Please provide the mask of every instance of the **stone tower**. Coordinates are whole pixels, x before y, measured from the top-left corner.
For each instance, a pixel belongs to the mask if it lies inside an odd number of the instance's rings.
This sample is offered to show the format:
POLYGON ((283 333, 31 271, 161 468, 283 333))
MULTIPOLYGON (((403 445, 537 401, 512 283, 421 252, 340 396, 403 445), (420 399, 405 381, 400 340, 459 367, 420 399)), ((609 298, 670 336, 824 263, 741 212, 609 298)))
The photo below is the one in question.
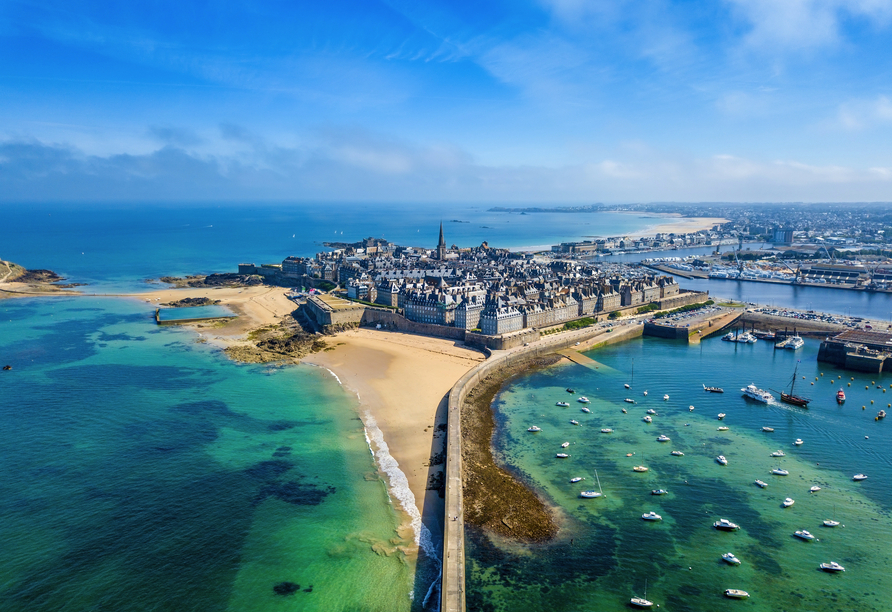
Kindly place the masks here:
POLYGON ((441 261, 445 261, 446 257, 446 246, 443 233, 443 227, 442 220, 440 224, 439 235, 439 240, 437 248, 437 258, 441 261))

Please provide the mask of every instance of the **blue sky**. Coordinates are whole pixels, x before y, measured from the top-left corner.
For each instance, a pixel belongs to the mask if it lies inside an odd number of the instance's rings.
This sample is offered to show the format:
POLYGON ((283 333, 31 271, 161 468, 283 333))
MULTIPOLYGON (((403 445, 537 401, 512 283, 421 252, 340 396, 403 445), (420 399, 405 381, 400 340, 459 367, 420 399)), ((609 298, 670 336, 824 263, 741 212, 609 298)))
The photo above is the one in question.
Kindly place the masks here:
POLYGON ((892 201, 892 0, 544 0, 500 2, 336 1, 323 2, 159 1, 131 2, 0 0, 0 200, 152 201, 156 200, 490 202, 796 201, 892 201))

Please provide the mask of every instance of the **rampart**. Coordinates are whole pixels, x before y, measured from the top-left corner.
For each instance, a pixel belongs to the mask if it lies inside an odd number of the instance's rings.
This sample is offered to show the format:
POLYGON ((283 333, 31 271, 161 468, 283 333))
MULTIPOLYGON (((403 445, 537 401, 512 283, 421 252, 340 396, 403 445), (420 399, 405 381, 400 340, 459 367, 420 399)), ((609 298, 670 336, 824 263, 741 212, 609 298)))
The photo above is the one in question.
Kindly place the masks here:
POLYGON ((364 326, 372 326, 380 324, 381 326, 391 330, 445 338, 465 341, 465 329, 432 324, 423 323, 412 321, 389 309, 368 307, 364 305, 365 311, 361 317, 360 324, 364 326))
POLYGON ((460 410, 467 393, 489 374, 531 358, 546 355, 561 349, 573 347, 578 343, 598 338, 603 345, 616 343, 642 335, 643 325, 633 323, 626 325, 617 325, 610 331, 604 328, 588 328, 552 335, 532 344, 494 355, 468 372, 453 386, 448 399, 448 416, 447 425, 444 548, 441 585, 441 612, 465 612, 465 560, 463 500, 461 454, 461 427, 460 410))

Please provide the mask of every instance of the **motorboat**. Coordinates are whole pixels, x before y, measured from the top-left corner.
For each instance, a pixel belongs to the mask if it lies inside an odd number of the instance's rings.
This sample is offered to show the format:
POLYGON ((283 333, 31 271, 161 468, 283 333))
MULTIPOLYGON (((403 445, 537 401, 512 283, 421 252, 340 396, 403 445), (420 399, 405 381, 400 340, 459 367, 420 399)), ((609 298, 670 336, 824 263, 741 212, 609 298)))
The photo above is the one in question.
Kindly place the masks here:
POLYGON ((572 394, 575 393, 575 390, 571 388, 567 388, 566 391, 567 392, 572 394))
POLYGON ((684 453, 681 451, 677 450, 673 450, 670 454, 674 456, 684 456, 684 453))
POLYGON ((632 467, 633 471, 638 472, 647 472, 649 468, 646 467, 642 465, 632 467))
POLYGON ((657 412, 653 409, 648 409, 646 412, 651 415, 657 415, 657 412))
POLYGON ((723 393, 723 389, 722 388, 703 385, 704 390, 705 392, 718 393, 723 393))
POLYGON ((776 475, 785 476, 789 475, 789 473, 786 469, 776 468, 771 471, 772 474, 776 475))
POLYGON ((609 428, 603 428, 599 431, 602 433, 608 434, 613 433, 613 429, 609 428))
POLYGON ((767 483, 761 480, 757 479, 756 481, 755 479, 755 484, 761 488, 764 488, 768 486, 767 483))
POLYGON ((626 398, 625 397, 624 402, 633 404, 636 402, 632 399, 630 398, 626 398))
POLYGON ((591 410, 587 407, 583 406, 581 409, 582 412, 587 413, 591 413, 591 410))
POLYGON ((652 417, 649 415, 645 415, 642 420, 645 422, 650 423, 652 422, 652 417))
POLYGON ((569 454, 565 453, 557 453, 556 456, 556 458, 568 458, 569 456, 569 454))
POLYGON ((647 397, 646 396, 648 395, 648 391, 646 390, 644 391, 643 392, 643 396, 647 397))
POLYGON ((717 429, 717 431, 728 431, 729 429, 729 427, 725 426, 719 426, 717 429))
POLYGON ((782 450, 779 450, 772 452, 770 456, 775 457, 781 457, 785 456, 785 454, 782 450))
POLYGON ((575 478, 571 478, 569 482, 572 483, 576 483, 581 481, 584 480, 584 477, 573 477, 575 478))
POLYGON ((527 429, 528 432, 540 432, 541 430, 541 428, 537 426, 532 426, 527 429))
POLYGON ((809 488, 810 492, 815 493, 813 492, 817 492, 821 490, 821 487, 815 485, 809 488))
POLYGON ((838 404, 843 404, 846 400, 846 396, 842 388, 837 391, 836 398, 836 400, 838 404))
POLYGON ((791 507, 795 502, 793 499, 788 497, 782 502, 783 507, 788 508, 786 507, 791 507))
POLYGON ((720 455, 716 457, 716 462, 717 462, 722 465, 727 465, 728 463, 727 459, 722 455, 720 455))
POLYGON ((774 428, 766 426, 763 426, 762 429, 763 432, 774 432, 775 430, 774 428))
POLYGON ((627 414, 627 410, 624 408, 621 409, 622 413, 627 414))
POLYGON ((887 415, 886 411, 881 409, 877 414, 876 420, 877 418, 877 420, 885 418, 887 415))
POLYGON ((663 489, 658 489, 656 490, 652 490, 650 494, 655 495, 659 496, 664 495, 668 493, 668 491, 663 489))
POLYGON ((845 568, 841 565, 834 561, 827 563, 821 563, 819 567, 823 570, 827 572, 844 572, 845 568))
POLYGON ((662 520, 662 516, 653 511, 641 515, 643 520, 652 521, 657 521, 662 520))
POLYGON ((862 481, 867 479, 868 477, 864 474, 860 473, 853 476, 853 480, 856 481, 862 481))
POLYGON ((561 444, 562 449, 563 448, 567 448, 570 444, 569 442, 565 442, 561 444))
POLYGON ((823 521, 823 525, 826 527, 830 527, 831 528, 836 527, 840 525, 840 522, 834 520, 828 519, 827 519, 823 521))
POLYGON ((569 407, 569 403, 561 401, 557 401, 556 406, 561 407, 569 407))
POLYGON ((692 404, 690 407, 689 405, 689 412, 693 412, 695 408, 692 404))
POLYGON ((758 388, 753 383, 741 389, 741 391, 745 397, 747 397, 761 403, 768 403, 774 397, 768 392, 758 388))
POLYGON ((723 336, 722 339, 724 341, 732 342, 736 341, 735 336, 733 332, 729 332, 723 336))
POLYGON ((815 536, 806 530, 799 530, 794 532, 795 536, 801 539, 810 541, 816 539, 815 536))
POLYGON ((580 492, 580 497, 587 498, 596 498, 602 496, 602 493, 597 491, 590 490, 588 491, 584 491, 580 492))
POLYGON ((670 395, 666 394, 663 397, 664 402, 669 400, 669 396, 670 395))
POLYGON ((798 350, 804 346, 804 341, 799 335, 795 335, 788 339, 784 347, 785 349, 790 350, 798 350))
POLYGON ((583 396, 580 396, 577 400, 577 402, 582 403, 589 403, 590 401, 587 397, 583 396))
POLYGON ((799 438, 797 438, 793 443, 793 445, 799 446, 803 444, 804 442, 799 438))
POLYGON ((737 524, 732 522, 727 519, 723 518, 713 524, 714 528, 720 530, 729 531, 733 531, 741 529, 737 524))
POLYGON ((717 419, 719 420, 723 420, 726 416, 726 414, 724 413, 720 413, 717 415, 717 419))
POLYGON ((579 425, 579 422, 571 419, 570 422, 571 424, 575 425, 579 425))
POLYGON ((630 387, 630 384, 626 383, 625 385, 624 383, 624 388, 627 389, 631 388, 630 387))
POLYGON ((728 563, 734 565, 738 565, 742 562, 731 552, 727 552, 722 555, 722 559, 728 563))
POLYGON ((723 592, 726 597, 738 599, 746 599, 750 597, 749 593, 746 591, 738 589, 727 589, 723 592))
POLYGON ((657 439, 657 441, 662 442, 666 442, 670 441, 670 438, 664 434, 661 434, 657 439))

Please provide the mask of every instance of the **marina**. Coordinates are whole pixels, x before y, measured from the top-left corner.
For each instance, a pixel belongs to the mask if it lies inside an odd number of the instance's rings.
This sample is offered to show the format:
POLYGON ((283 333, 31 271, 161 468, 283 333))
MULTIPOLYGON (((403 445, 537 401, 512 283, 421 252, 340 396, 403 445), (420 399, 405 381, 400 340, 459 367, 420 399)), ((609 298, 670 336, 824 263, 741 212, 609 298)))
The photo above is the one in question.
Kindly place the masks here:
POLYGON ((502 572, 479 555, 493 545, 481 534, 468 530, 468 609, 492 600, 505 610, 522 610, 532 588, 537 594, 536 610, 572 609, 561 603, 596 595, 601 610, 618 611, 629 605, 629 591, 643 593, 643 573, 650 575, 647 598, 671 609, 715 609, 729 586, 749 594, 750 606, 765 612, 802 605, 802 599, 820 608, 819 590, 828 588, 839 601, 877 612, 886 609, 882 591, 892 585, 880 567, 891 560, 892 530, 880 517, 892 507, 892 497, 884 484, 892 482, 892 470, 886 461, 876 462, 875 450, 892 441, 892 436, 875 412, 861 411, 862 405, 892 402, 888 377, 840 371, 815 361, 819 342, 808 339, 799 351, 775 350, 769 341, 743 345, 730 355, 718 337, 693 345, 646 338, 600 349, 592 355, 618 373, 605 375, 570 364, 528 374, 512 382, 497 398, 494 407, 503 425, 494 442, 509 464, 529 475, 536 488, 561 507, 568 517, 556 541, 532 546, 529 556, 515 556, 510 545, 497 545, 498 555, 513 564, 510 590, 498 586, 502 572), (583 436, 574 447, 573 461, 594 466, 611 483, 610 494, 595 505, 577 506, 579 491, 566 484, 570 470, 545 464, 546 448, 515 443, 514 420, 538 414, 565 431, 558 408, 545 409, 569 385, 592 398, 593 413, 579 419, 583 436), (752 382, 757 388, 786 387, 799 360, 799 384, 807 387, 812 401, 808 411, 775 398, 758 404, 737 394, 705 394, 703 382, 738 390, 752 382), (637 400, 645 410, 659 408, 660 432, 649 433, 647 425, 621 410, 633 358, 636 378, 646 379, 652 393, 637 400), (842 561, 847 573, 876 583, 867 595, 854 583, 836 581, 816 568, 830 559, 842 561), (715 567, 732 542, 736 553, 759 554, 759 563, 721 563, 736 574, 732 581, 715 567), (634 523, 651 511, 662 517, 647 529, 648 540, 636 534, 634 523), (715 415, 721 411, 730 427, 726 432, 715 432, 715 415), (841 379, 849 399, 844 408, 835 402, 841 379), (567 566, 586 558, 591 569, 581 574, 567 566), (670 438, 663 453, 655 452, 658 434, 670 438), (605 427, 619 431, 612 436, 592 437, 605 427), (730 524, 726 533, 712 526, 723 518, 730 524), (854 556, 872 559, 870 563, 844 562, 854 556), (728 466, 715 465, 717 456, 725 456, 728 466), (796 505, 782 510, 788 495, 796 505), (809 535, 820 542, 805 548, 809 535), (653 495, 658 489, 670 490, 671 494, 653 495), (697 411, 687 410, 696 396, 697 411), (871 478, 853 482, 853 474, 871 478))

